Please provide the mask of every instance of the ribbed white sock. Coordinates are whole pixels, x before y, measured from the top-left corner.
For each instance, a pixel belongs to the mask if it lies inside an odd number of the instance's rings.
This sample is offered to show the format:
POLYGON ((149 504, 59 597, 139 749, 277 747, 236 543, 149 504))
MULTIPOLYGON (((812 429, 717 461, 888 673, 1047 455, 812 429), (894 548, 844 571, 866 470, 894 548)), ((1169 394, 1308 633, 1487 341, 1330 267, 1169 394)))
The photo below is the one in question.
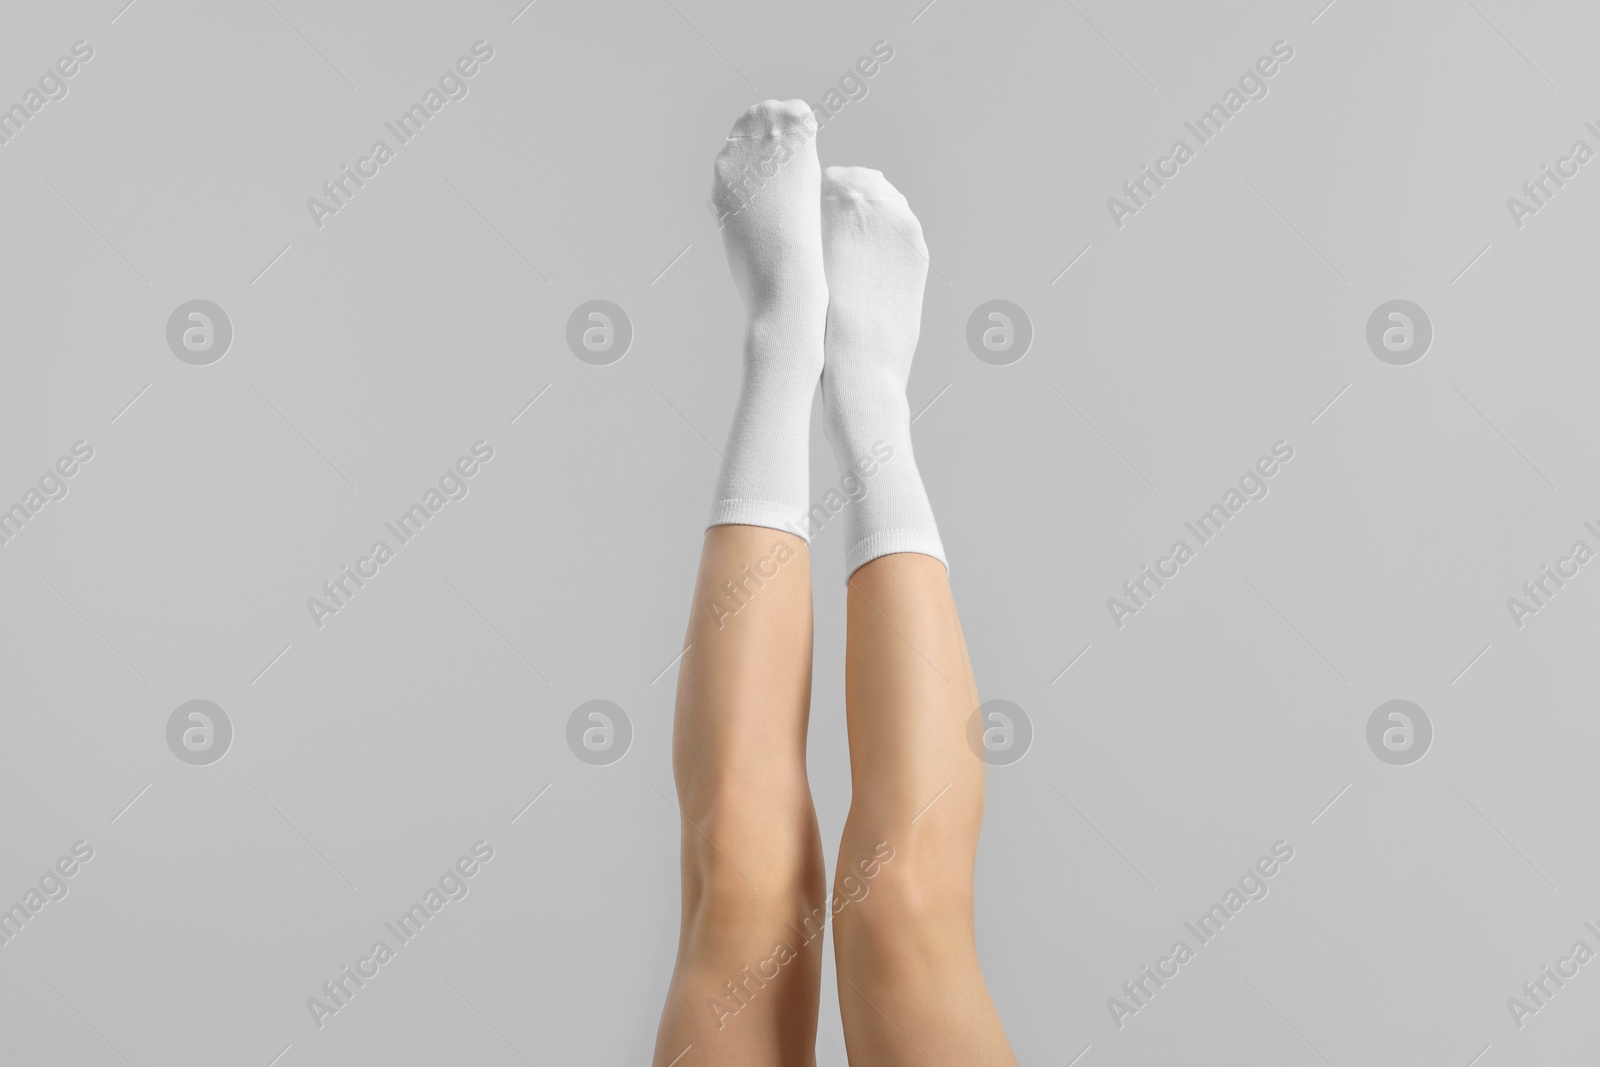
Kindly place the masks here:
POLYGON ((738 120, 716 162, 713 201, 720 220, 725 251, 748 315, 744 377, 708 525, 737 524, 767 526, 804 536, 809 486, 809 429, 811 405, 821 371, 828 298, 821 241, 820 170, 815 147, 816 124, 809 105, 799 100, 756 104, 738 120))
POLYGON ((847 507, 847 575, 874 558, 891 553, 916 552, 947 562, 928 498, 912 452, 906 388, 918 336, 928 260, 921 228, 904 197, 876 170, 829 167, 822 179, 823 248, 829 297, 822 385, 828 435, 843 473, 861 480, 866 494, 847 507))

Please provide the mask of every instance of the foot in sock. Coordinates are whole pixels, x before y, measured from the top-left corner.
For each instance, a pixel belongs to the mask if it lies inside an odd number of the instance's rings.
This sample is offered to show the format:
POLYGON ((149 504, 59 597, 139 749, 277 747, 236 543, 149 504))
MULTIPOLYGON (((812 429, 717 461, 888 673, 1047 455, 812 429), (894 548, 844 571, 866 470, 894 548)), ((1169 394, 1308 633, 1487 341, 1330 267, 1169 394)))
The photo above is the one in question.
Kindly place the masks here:
POLYGON ((823 345, 828 299, 821 240, 820 170, 815 147, 816 125, 809 105, 798 101, 766 101, 750 108, 736 123, 716 161, 712 201, 719 218, 725 251, 748 316, 743 382, 708 525, 739 524, 766 526, 803 535, 809 488, 809 429, 811 405, 823 363, 823 345))
POLYGON ((906 386, 919 333, 923 291, 929 262, 921 228, 904 197, 878 172, 862 168, 829 167, 822 178, 823 249, 829 298, 822 383, 828 435, 843 473, 864 481, 867 493, 848 508, 847 575, 878 556, 900 552, 919 552, 946 562, 932 511, 912 451, 906 386))

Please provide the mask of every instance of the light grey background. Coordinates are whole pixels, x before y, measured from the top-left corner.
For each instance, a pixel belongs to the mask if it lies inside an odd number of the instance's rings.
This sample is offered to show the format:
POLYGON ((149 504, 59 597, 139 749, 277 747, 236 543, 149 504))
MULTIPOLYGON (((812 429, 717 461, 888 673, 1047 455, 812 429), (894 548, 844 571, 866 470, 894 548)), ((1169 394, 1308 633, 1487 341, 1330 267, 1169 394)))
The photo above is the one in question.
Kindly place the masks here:
MULTIPOLYGON (((1594 696, 1600 565, 1592 563, 1519 631, 1505 603, 1600 518, 1594 435, 1596 162, 1518 230, 1505 202, 1600 119, 1599 12, 1575 0, 1282 3, 733 4, 696 0, 437 4, 102 0, 9 8, 0 22, 0 102, 11 103, 80 38, 95 56, 0 154, 4 226, 0 497, 8 506, 80 438, 96 455, 1 553, 0 903, 10 904, 80 838, 96 855, 0 954, 0 1062, 22 1064, 646 1063, 676 942, 678 817, 669 804, 672 691, 703 518, 737 387, 740 316, 706 201, 712 159, 734 117, 756 99, 822 96, 880 38, 896 55, 820 135, 822 162, 878 167, 910 197, 932 248, 923 338, 910 390, 918 445, 983 693, 1027 708, 1037 735, 1027 759, 992 771, 977 891, 985 973, 1023 1064, 1542 1064, 1589 1062, 1600 1034, 1600 962, 1590 964, 1519 1030, 1505 1002, 1600 920, 1594 696), (304 1003, 479 838, 496 850, 470 888, 319 1031, 304 1003), (1270 889, 1119 1031, 1105 1004, 1278 839, 1296 849, 1270 889), (496 450, 470 487, 319 632, 304 604, 480 438, 496 450), (1295 458, 1134 620, 1117 630, 1104 604, 1280 438, 1295 458), (495 58, 320 231, 304 204, 480 38, 495 58), (1121 230, 1105 203, 1279 39, 1295 58, 1121 230), (615 700, 632 717, 633 750, 611 767, 580 763, 564 743, 568 714, 589 699, 615 700), (589 367, 564 347, 567 315, 595 297, 625 307, 637 336, 621 363, 589 367), (1037 336, 1021 363, 989 367, 965 348, 967 315, 995 297, 1026 308, 1037 336), (1436 735, 1421 763, 1390 767, 1366 748, 1367 716, 1395 697, 1425 708, 1436 735), (166 317, 196 297, 226 309, 235 339, 220 363, 190 367, 166 349, 166 317), (1400 297, 1428 311, 1436 337, 1420 363, 1387 366, 1364 343, 1371 310, 1400 297), (167 717, 188 699, 216 701, 235 727, 225 759, 191 767, 166 748, 167 717)), ((842 543, 831 527, 814 544, 817 622, 811 773, 826 838, 836 840, 849 800, 842 701, 842 543)), ((845 1063, 829 973, 817 1062, 845 1063)), ((812 478, 819 496, 838 476, 818 432, 812 478)))

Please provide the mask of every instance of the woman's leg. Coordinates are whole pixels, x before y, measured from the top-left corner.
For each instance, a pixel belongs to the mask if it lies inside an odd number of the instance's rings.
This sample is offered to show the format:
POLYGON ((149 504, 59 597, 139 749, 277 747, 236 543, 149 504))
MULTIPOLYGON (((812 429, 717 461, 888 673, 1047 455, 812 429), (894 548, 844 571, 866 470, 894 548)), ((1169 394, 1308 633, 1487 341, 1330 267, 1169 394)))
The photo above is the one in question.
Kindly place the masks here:
POLYGON ((973 928, 973 872, 983 809, 985 764, 967 744, 967 725, 979 702, 944 565, 928 555, 901 552, 876 558, 854 572, 848 593, 847 699, 853 795, 839 854, 836 892, 849 899, 848 875, 866 888, 863 898, 840 909, 836 920, 835 943, 841 1009, 851 1064, 879 1066, 943 1064, 991 1067, 1016 1064, 979 967, 973 928), (868 882, 860 861, 875 857, 892 856, 868 882))
POLYGON ((802 101, 767 101, 741 116, 716 163, 714 195, 729 263, 748 315, 742 387, 706 534, 678 684, 674 732, 674 770, 682 819, 682 917, 677 962, 657 1038, 654 1066, 813 1067, 823 927, 827 915, 824 862, 804 764, 813 649, 808 551, 802 535, 807 512, 810 409, 822 366, 827 297, 821 244, 820 181, 811 111, 802 101))
POLYGON ((840 850, 835 886, 835 948, 841 1009, 850 1062, 858 1067, 941 1064, 984 1067, 1016 1064, 979 969, 973 930, 972 878, 983 808, 985 762, 967 745, 967 725, 979 702, 943 561, 943 549, 912 450, 905 388, 919 332, 927 259, 921 229, 904 198, 877 171, 829 167, 823 182, 824 253, 830 296, 823 392, 830 438, 847 477, 859 477, 863 494, 851 504, 846 689, 853 795, 840 850))
POLYGON ((674 769, 682 818, 682 915, 677 963, 657 1039, 654 1067, 711 1065, 811 1067, 817 1023, 822 946, 820 916, 826 916, 824 858, 804 765, 813 643, 809 561, 805 542, 793 535, 755 526, 727 525, 712 527, 706 534, 679 680, 674 731, 674 769))

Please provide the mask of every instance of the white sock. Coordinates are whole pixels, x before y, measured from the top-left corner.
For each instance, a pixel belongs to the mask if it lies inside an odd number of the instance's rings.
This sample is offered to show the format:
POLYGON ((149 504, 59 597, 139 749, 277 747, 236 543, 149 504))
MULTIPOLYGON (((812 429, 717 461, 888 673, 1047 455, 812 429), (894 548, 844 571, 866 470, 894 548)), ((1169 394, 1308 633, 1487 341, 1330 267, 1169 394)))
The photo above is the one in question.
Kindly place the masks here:
POLYGON ((716 162, 713 199, 721 224, 725 253, 748 315, 744 377, 708 525, 739 524, 766 526, 806 536, 803 519, 808 507, 810 410, 821 370, 828 298, 821 241, 820 170, 815 147, 816 124, 809 105, 799 100, 756 104, 738 120, 716 162))
POLYGON ((865 495, 847 505, 847 575, 878 556, 901 552, 923 553, 947 563, 929 501, 912 452, 906 386, 919 333, 923 290, 929 262, 920 226, 904 197, 876 170, 829 167, 822 180, 822 222, 826 277, 830 299, 826 333, 826 360, 822 381, 827 430, 842 472, 864 484, 865 495))

